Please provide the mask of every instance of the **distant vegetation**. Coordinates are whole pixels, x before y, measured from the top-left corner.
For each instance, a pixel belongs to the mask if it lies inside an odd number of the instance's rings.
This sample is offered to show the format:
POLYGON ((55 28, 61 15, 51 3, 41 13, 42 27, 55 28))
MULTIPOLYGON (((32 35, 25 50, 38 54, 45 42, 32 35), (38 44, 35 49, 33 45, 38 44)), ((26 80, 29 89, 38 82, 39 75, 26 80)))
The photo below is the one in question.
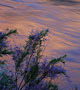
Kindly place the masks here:
POLYGON ((66 76, 66 72, 64 68, 63 67, 58 65, 59 61, 60 62, 64 64, 65 63, 64 58, 67 56, 65 55, 61 57, 52 59, 53 60, 48 60, 44 58, 43 57, 42 52, 44 47, 43 47, 42 43, 46 40, 45 38, 48 33, 48 30, 44 30, 40 32, 32 34, 29 36, 27 41, 26 42, 25 46, 22 48, 21 48, 17 46, 14 48, 9 47, 8 44, 8 40, 7 42, 8 37, 14 34, 17 34, 17 31, 15 30, 8 30, 7 28, 6 32, 0 32, 0 90, 58 90, 58 85, 57 85, 51 82, 56 78, 56 77, 63 74, 65 76, 66 76), (8 69, 7 63, 3 60, 2 61, 3 56, 7 55, 5 56, 10 55, 11 55, 15 65, 13 66, 15 67, 13 67, 15 71, 11 70, 8 69))

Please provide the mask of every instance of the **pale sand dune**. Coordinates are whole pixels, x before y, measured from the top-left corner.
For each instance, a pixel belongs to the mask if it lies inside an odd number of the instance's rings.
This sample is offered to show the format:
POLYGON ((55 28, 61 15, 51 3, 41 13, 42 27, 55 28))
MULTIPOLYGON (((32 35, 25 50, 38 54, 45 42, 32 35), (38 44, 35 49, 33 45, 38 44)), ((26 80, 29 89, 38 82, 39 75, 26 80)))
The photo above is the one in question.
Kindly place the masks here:
MULTIPOLYGON (((61 1, 58 5, 54 0, 53 1, 52 3, 50 0, 0 0, 0 30, 2 30, 8 28, 13 29, 17 28, 20 35, 24 36, 24 37, 18 36, 16 40, 17 40, 18 44, 19 44, 24 40, 26 39, 26 35, 28 36, 32 30, 37 31, 35 30, 40 30, 49 28, 49 34, 47 38, 48 38, 48 41, 46 43, 46 49, 44 53, 44 55, 46 55, 50 57, 58 57, 63 55, 66 54, 68 55, 66 59, 68 64, 67 66, 66 64, 67 69, 70 70, 69 72, 72 80, 74 84, 78 84, 78 88, 79 87, 80 79, 80 44, 80 3, 76 3, 72 4, 67 2, 67 4, 62 2, 61 1)), ((75 0, 75 2, 80 2, 80 0, 75 0)), ((17 41, 11 41, 11 43, 13 43, 17 41)), ((14 39, 15 40, 15 36, 14 39)))

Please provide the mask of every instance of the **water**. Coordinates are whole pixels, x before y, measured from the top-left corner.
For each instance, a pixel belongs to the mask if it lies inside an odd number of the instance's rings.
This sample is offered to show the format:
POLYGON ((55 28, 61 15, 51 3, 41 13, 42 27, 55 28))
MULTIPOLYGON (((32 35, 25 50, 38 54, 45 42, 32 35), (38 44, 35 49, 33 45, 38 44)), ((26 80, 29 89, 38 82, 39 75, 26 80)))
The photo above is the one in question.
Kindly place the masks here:
POLYGON ((71 82, 66 84, 65 87, 72 87, 76 86, 80 88, 80 0, 0 0, 0 30, 2 30, 8 28, 13 29, 17 28, 20 35, 21 33, 22 37, 20 36, 16 38, 19 39, 17 42, 22 40, 26 38, 26 35, 29 35, 32 30, 40 30, 49 28, 49 31, 48 40, 46 43, 46 48, 45 55, 47 55, 49 57, 57 57, 61 56, 67 53, 66 64, 65 66, 68 71, 68 75, 70 76, 71 82))

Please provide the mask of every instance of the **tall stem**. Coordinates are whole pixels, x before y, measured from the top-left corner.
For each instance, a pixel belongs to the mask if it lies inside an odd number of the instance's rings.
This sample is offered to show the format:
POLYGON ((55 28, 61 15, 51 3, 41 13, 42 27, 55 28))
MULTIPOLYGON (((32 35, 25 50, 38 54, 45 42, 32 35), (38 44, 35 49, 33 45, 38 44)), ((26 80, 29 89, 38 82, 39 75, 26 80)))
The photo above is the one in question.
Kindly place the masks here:
MULTIPOLYGON (((19 86, 19 88, 21 87, 21 90, 25 85, 22 86, 23 87, 20 86, 22 85, 23 81, 26 76, 27 72, 26 73, 25 72, 21 82, 19 86)), ((31 59, 33 55, 33 52, 30 57, 27 65, 28 65, 27 68, 29 66, 29 62, 31 59)))

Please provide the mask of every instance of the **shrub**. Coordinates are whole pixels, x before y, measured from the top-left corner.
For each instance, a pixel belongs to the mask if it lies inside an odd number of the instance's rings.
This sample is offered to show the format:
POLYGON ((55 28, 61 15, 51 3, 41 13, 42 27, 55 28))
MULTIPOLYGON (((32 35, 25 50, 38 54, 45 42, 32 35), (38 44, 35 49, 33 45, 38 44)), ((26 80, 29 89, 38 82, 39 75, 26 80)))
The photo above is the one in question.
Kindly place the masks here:
MULTIPOLYGON (((17 46, 10 51, 8 48, 6 40, 7 40, 7 37, 14 33, 16 33, 16 30, 10 30, 6 33, 0 32, 0 58, 2 55, 11 54, 13 59, 13 60, 15 64, 15 73, 10 74, 5 73, 3 69, 1 68, 0 77, 1 75, 0 80, 0 90, 58 90, 58 86, 51 82, 53 81, 52 80, 57 77, 56 76, 62 75, 60 74, 66 75, 65 69, 58 65, 56 64, 60 62, 64 64, 65 62, 64 63, 64 58, 67 56, 65 55, 61 57, 50 60, 46 60, 41 57, 43 57, 42 53, 43 49, 42 43, 43 41, 44 43, 45 39, 46 34, 47 36, 48 30, 46 30, 33 34, 29 36, 27 42, 26 40, 26 45, 22 48, 20 48, 17 46)), ((1 63, 1 67, 5 64, 3 61, 0 61, 1 63)), ((9 70, 7 70, 5 71, 9 72, 9 70)), ((12 70, 10 73, 13 72, 12 70)))

